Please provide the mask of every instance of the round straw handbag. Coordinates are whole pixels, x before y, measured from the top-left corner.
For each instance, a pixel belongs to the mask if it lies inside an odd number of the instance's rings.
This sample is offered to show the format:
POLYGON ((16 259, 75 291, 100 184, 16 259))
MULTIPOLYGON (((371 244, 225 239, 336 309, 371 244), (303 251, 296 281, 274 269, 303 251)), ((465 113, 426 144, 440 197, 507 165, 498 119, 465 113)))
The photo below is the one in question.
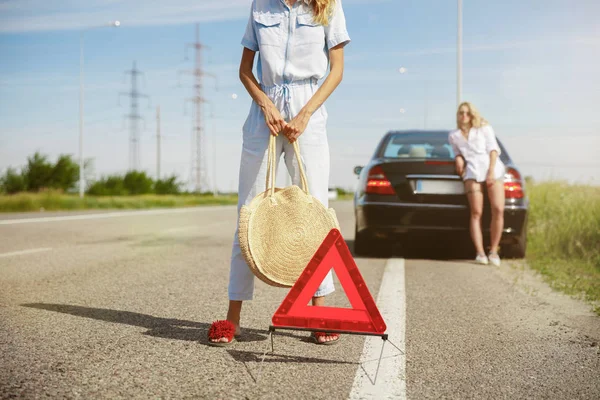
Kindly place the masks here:
POLYGON ((266 190, 254 198, 250 203, 241 208, 239 219, 239 239, 241 251, 249 267, 255 275, 264 282, 272 286, 283 287, 292 287, 331 229, 339 227, 334 209, 326 209, 320 201, 310 195, 297 141, 293 144, 300 172, 301 188, 294 185, 284 188, 275 188, 276 164, 276 137, 271 134, 269 145, 266 190))

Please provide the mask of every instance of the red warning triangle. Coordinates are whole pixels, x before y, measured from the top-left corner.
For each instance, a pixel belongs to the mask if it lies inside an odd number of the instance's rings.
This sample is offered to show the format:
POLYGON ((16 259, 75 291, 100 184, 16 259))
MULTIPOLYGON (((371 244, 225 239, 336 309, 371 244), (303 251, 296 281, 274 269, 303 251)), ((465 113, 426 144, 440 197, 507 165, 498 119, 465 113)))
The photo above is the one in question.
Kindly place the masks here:
POLYGON ((358 269, 349 249, 339 230, 333 228, 323 242, 272 318, 273 326, 281 328, 298 328, 314 330, 339 331, 362 333, 383 334, 386 329, 386 325, 364 280, 358 269), (328 273, 333 268, 353 308, 321 307, 307 305, 328 273))

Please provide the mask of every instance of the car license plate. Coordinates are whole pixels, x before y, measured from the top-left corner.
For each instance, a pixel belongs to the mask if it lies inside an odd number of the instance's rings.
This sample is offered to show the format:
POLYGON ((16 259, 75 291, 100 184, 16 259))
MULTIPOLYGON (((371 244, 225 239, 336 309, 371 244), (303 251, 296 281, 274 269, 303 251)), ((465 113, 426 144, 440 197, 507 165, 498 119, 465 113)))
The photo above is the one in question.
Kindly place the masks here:
POLYGON ((463 182, 459 181, 449 180, 417 180, 416 183, 415 193, 422 194, 438 194, 453 195, 464 194, 464 186, 463 182))

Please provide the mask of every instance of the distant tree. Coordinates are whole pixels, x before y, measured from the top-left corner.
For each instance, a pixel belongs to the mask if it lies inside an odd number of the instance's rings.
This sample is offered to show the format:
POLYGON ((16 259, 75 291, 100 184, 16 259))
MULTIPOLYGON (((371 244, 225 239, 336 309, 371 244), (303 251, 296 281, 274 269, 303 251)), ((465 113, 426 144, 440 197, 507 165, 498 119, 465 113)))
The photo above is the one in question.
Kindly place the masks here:
POLYGON ((145 172, 141 171, 130 171, 125 175, 124 180, 124 186, 128 193, 132 195, 147 194, 151 193, 154 185, 153 179, 146 174, 145 172))
POLYGON ((96 181, 88 188, 87 193, 91 195, 100 196, 124 196, 129 194, 128 190, 125 187, 124 180, 123 176, 115 175, 104 177, 96 181))
POLYGON ((47 156, 42 155, 37 151, 33 156, 29 157, 23 173, 27 188, 27 190, 36 192, 43 188, 47 188, 52 187, 52 181, 53 165, 47 160, 47 156))
POLYGON ((67 155, 61 155, 53 167, 50 181, 53 188, 61 189, 66 192, 73 188, 77 182, 79 177, 79 165, 73 161, 71 156, 67 155))
POLYGON ((161 195, 168 194, 181 194, 180 184, 177 180, 177 177, 174 175, 164 179, 160 179, 155 182, 154 188, 154 192, 161 195))
POLYGON ((26 186, 26 190, 36 192, 45 188, 52 188, 62 190, 66 192, 73 189, 76 185, 79 177, 79 166, 70 155, 60 155, 54 164, 48 161, 48 157, 37 152, 34 155, 28 158, 26 167, 22 170, 26 186))
POLYGON ((14 169, 9 167, 5 173, 0 179, 0 192, 9 194, 13 194, 27 190, 26 182, 23 174, 18 172, 14 169))

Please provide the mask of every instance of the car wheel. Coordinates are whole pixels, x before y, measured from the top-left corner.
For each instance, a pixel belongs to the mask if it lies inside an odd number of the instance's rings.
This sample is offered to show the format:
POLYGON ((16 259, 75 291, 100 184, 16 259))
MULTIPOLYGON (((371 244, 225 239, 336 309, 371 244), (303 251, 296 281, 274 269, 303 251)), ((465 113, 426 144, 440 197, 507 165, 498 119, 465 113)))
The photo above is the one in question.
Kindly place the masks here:
POLYGON ((505 249, 501 252, 503 253, 503 257, 511 259, 521 259, 525 258, 526 254, 527 244, 527 230, 524 228, 523 232, 519 238, 517 243, 505 246, 505 249))
POLYGON ((389 240, 375 238, 368 233, 358 233, 355 229, 354 255, 358 256, 374 258, 387 258, 391 257, 394 246, 389 240))
POLYGON ((373 254, 373 241, 370 236, 366 233, 358 233, 355 227, 354 248, 354 254, 358 256, 369 256, 373 254))

